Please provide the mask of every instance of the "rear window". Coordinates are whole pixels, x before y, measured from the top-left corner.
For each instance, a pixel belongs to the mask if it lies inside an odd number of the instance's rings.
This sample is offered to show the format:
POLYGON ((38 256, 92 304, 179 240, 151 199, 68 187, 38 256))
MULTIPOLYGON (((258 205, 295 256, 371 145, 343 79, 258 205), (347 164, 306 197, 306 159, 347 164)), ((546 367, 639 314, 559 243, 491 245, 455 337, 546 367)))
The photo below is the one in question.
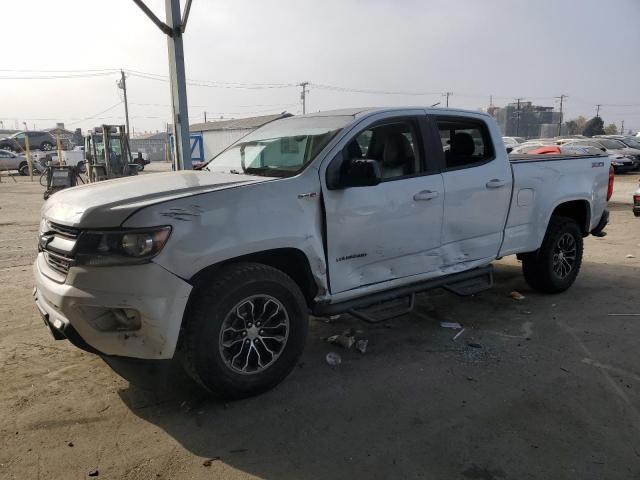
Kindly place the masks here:
POLYGON ((487 128, 485 123, 477 120, 451 118, 447 118, 436 121, 445 158, 446 169, 466 168, 484 163, 494 158, 493 145, 487 128))

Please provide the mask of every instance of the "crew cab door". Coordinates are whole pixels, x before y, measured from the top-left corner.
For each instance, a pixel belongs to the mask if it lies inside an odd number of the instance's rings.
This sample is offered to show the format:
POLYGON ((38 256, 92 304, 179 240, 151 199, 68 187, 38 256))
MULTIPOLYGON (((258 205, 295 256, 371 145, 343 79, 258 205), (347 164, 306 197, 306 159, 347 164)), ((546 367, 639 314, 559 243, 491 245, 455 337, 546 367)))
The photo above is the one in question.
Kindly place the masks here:
POLYGON ((512 193, 512 174, 506 150, 497 152, 491 137, 499 134, 497 130, 492 132, 481 116, 434 116, 433 119, 439 134, 442 147, 443 165, 442 173, 445 192, 442 250, 445 267, 465 262, 496 257, 501 246, 512 193))
POLYGON ((339 183, 323 182, 323 197, 326 215, 326 249, 330 289, 333 294, 364 286, 436 270, 440 264, 439 254, 443 209, 444 191, 442 178, 433 159, 425 158, 423 139, 425 132, 426 116, 391 117, 362 127, 345 140, 340 152, 327 167, 327 177, 342 171, 355 160, 367 159, 380 170, 380 183, 374 185, 345 187, 339 183))

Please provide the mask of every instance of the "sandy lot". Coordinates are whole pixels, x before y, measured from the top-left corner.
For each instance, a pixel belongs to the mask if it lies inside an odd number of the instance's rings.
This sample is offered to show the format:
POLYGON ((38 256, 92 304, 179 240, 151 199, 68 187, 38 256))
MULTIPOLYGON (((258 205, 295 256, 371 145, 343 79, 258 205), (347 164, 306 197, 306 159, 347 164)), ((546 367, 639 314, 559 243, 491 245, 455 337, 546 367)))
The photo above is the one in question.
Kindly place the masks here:
MULTIPOLYGON (((148 393, 117 376, 100 358, 81 352, 66 342, 54 342, 44 327, 31 298, 32 284, 30 265, 34 257, 42 187, 21 177, 16 184, 3 173, 0 189, 0 416, 0 479, 83 479, 92 471, 105 479, 248 478, 291 479, 411 478, 434 479, 640 479, 640 316, 610 316, 640 312, 640 219, 632 216, 629 195, 636 188, 638 175, 618 176, 608 237, 586 239, 584 265, 575 286, 563 295, 547 296, 530 291, 514 258, 497 262, 494 289, 463 300, 441 290, 420 296, 416 312, 381 325, 367 325, 345 315, 333 325, 312 319, 307 348, 297 370, 276 389, 259 397, 230 403, 208 399, 184 377, 173 372, 168 390, 148 393), (320 339, 350 327, 363 329, 370 342, 366 354, 338 349, 320 339), (344 363, 335 369, 327 365, 323 357, 330 351, 340 352, 344 363), (461 322, 466 330, 454 341, 456 331, 440 327, 442 320, 461 322), (518 290, 527 298, 518 302, 509 297, 511 290, 518 290)), ((166 169, 163 163, 147 170, 166 169)))

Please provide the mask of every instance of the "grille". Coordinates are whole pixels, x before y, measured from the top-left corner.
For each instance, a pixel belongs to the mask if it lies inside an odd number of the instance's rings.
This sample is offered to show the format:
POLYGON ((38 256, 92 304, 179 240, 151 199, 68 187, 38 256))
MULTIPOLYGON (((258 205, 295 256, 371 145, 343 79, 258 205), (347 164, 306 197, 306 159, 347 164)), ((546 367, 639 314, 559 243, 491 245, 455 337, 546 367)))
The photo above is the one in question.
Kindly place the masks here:
POLYGON ((78 237, 80 232, 79 229, 58 224, 52 222, 48 222, 48 231, 56 233, 65 237, 72 238, 74 239, 78 237))
POLYGON ((55 270, 66 275, 73 264, 74 260, 71 258, 48 251, 44 251, 45 260, 50 267, 55 270))

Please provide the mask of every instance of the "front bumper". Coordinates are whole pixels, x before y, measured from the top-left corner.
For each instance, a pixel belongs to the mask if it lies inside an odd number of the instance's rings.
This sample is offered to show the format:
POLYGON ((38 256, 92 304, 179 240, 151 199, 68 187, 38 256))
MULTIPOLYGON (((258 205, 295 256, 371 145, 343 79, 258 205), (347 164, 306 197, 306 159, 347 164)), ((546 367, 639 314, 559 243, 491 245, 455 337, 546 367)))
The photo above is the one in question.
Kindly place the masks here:
POLYGON ((33 267, 35 283, 34 296, 37 307, 56 339, 67 339, 80 348, 100 355, 119 356, 143 359, 170 359, 174 355, 184 311, 192 288, 188 283, 154 263, 131 266, 101 267, 72 267, 63 282, 58 276, 52 275, 42 253, 39 253, 33 267), (141 324, 139 329, 131 331, 106 331, 98 329, 98 317, 111 309, 129 309, 139 312, 141 324))

